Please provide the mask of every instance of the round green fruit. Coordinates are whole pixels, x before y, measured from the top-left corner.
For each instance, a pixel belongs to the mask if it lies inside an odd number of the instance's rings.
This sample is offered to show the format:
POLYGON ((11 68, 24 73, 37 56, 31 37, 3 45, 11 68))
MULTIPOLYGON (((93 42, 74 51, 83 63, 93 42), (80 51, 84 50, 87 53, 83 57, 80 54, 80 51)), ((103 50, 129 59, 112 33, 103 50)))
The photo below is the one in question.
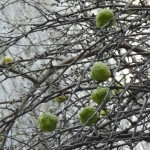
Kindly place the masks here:
POLYGON ((102 81, 106 81, 111 77, 111 73, 109 67, 104 63, 100 61, 98 62, 97 62, 92 66, 91 71, 91 78, 94 80, 104 82, 102 81))
POLYGON ((59 96, 54 99, 55 102, 57 103, 61 103, 66 101, 67 99, 67 97, 63 95, 61 96, 59 96))
POLYGON ((39 128, 43 131, 51 131, 55 130, 56 126, 58 122, 58 117, 55 115, 48 113, 44 113, 38 118, 38 122, 39 128))
POLYGON ((108 9, 103 9, 99 12, 98 13, 96 16, 96 24, 97 28, 103 27, 103 26, 109 22, 110 23, 106 26, 109 27, 110 27, 114 25, 116 21, 114 17, 114 14, 112 10, 108 9))
POLYGON ((110 91, 108 94, 108 88, 105 88, 99 87, 93 91, 91 95, 91 99, 96 103, 99 105, 101 104, 106 95, 107 95, 106 100, 107 103, 110 99, 110 91))
POLYGON ((105 110, 101 110, 100 113, 101 116, 105 117, 106 115, 106 111, 105 110))
POLYGON ((83 124, 84 124, 88 121, 89 122, 85 125, 90 126, 92 125, 98 121, 99 117, 97 113, 93 116, 94 113, 96 112, 96 109, 92 107, 88 106, 90 107, 85 107, 80 110, 79 113, 80 123, 83 124), (92 115, 93 117, 89 120, 89 119, 92 115))
POLYGON ((12 63, 14 61, 12 57, 10 56, 5 56, 3 59, 3 63, 6 64, 12 63))

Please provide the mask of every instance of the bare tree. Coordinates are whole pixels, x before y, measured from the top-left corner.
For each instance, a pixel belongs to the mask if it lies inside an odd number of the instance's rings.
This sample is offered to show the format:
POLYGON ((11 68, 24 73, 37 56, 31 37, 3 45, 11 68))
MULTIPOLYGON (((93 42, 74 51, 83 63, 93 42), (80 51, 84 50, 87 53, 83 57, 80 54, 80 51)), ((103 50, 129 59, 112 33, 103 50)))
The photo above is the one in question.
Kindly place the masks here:
POLYGON ((0 55, 1 59, 0 70, 0 109, 1 149, 29 150, 34 149, 46 150, 50 149, 61 150, 86 149, 92 150, 101 149, 130 149, 137 148, 144 143, 146 149, 149 144, 150 134, 149 125, 150 101, 149 97, 150 87, 150 6, 148 1, 136 0, 63 0, 2 0, 0 6, 0 55), (91 92, 99 86, 103 86, 109 88, 111 95, 111 100, 104 106, 111 110, 104 118, 99 113, 99 119, 97 123, 92 126, 88 126, 80 124, 78 113, 80 109, 86 106, 91 106, 95 107, 98 113, 104 108, 103 102, 99 107, 91 99, 91 92), (37 118, 44 112, 51 112, 59 117, 59 123, 55 131, 51 132, 42 132, 37 125, 37 118), (97 28, 95 24, 95 17, 98 11, 104 8, 108 8, 113 10, 116 20, 116 24, 110 28, 97 28), (111 78, 105 82, 92 81, 90 71, 93 64, 98 61, 107 63, 111 71, 111 78), (4 63, 2 59, 5 55, 10 55, 15 60, 9 65, 4 63), (54 99, 63 95, 68 99, 63 103, 56 103, 54 99))

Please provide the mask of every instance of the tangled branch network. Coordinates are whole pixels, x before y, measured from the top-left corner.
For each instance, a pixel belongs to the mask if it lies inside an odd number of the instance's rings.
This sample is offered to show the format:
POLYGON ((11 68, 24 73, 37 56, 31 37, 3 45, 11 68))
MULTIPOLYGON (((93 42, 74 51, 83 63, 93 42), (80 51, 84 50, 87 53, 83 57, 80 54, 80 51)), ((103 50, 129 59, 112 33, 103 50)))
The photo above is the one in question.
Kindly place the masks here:
POLYGON ((150 94, 150 2, 145 0, 45 0, 1 0, 0 3, 0 149, 23 150, 86 150, 107 150, 118 149, 122 150, 141 149, 149 149, 150 135, 150 94), (104 12, 104 19, 101 14, 96 18, 100 11, 104 12), (94 68, 94 74, 92 69, 95 64, 99 64, 98 68, 94 68), (108 70, 103 69, 103 64, 108 70))

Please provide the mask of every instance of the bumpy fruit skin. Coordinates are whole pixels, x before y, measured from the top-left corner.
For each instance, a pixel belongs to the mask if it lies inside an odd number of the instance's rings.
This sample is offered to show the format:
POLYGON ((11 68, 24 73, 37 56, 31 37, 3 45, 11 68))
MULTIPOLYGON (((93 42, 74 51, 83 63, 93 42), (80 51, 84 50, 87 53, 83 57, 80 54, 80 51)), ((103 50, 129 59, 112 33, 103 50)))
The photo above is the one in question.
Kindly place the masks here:
POLYGON ((110 21, 110 22, 107 27, 110 27, 114 25, 116 21, 116 20, 112 18, 114 18, 114 14, 112 10, 108 9, 103 9, 99 12, 98 13, 96 16, 96 24, 97 28, 103 27, 104 25, 110 21))
POLYGON ((107 93, 106 101, 107 103, 110 99, 110 91, 107 95, 108 89, 106 88, 99 87, 93 91, 91 95, 91 99, 96 103, 99 105, 101 104, 107 93))
MULTIPOLYGON (((96 111, 96 109, 92 107, 88 106, 90 107, 85 107, 80 110, 79 113, 80 122, 81 124, 85 124, 88 120, 96 111)), ((90 126, 97 122, 99 117, 97 113, 89 120, 89 122, 85 125, 90 126)))
POLYGON ((102 81, 107 81, 109 77, 110 78, 111 77, 111 73, 109 67, 104 63, 100 61, 98 62, 97 62, 92 66, 91 71, 91 78, 94 80, 104 82, 102 81))
POLYGON ((14 61, 12 57, 10 56, 5 56, 3 59, 3 63, 6 64, 12 63, 14 61))
POLYGON ((38 123, 39 127, 42 131, 46 131, 46 132, 50 131, 54 131, 58 122, 58 117, 52 114, 48 113, 43 113, 38 119, 38 123))
POLYGON ((67 97, 63 95, 61 96, 59 96, 54 99, 55 102, 57 103, 61 103, 66 101, 67 99, 67 97))

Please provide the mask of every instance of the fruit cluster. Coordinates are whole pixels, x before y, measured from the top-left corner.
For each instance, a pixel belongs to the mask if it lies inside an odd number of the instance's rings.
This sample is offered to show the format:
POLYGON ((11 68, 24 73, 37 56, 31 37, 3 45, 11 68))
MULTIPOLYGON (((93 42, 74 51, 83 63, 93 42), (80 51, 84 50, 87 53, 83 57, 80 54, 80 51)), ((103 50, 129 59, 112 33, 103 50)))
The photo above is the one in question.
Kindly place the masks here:
MULTIPOLYGON (((101 82, 107 81, 110 78, 111 74, 109 67, 104 63, 100 61, 98 62, 96 62, 91 69, 91 78, 94 80, 101 82)), ((98 121, 99 117, 99 116, 96 109, 93 107, 89 106, 83 108, 78 112, 80 121, 81 124, 85 124, 88 126, 90 126, 94 124, 98 121)), ((103 27, 103 26, 108 28, 109 27, 113 26, 115 24, 116 20, 115 20, 113 11, 109 9, 102 9, 96 16, 96 24, 97 28, 103 27)), ((39 115, 38 122, 39 128, 43 131, 51 131, 55 130, 56 127, 59 119, 58 118, 58 117, 52 114, 48 113, 43 113, 40 117, 39 115)), ((91 98, 96 104, 101 105, 101 104, 105 99, 105 103, 110 101, 110 93, 108 88, 102 87, 96 87, 98 88, 94 90, 91 95, 91 98)), ((67 97, 63 95, 60 96, 55 98, 54 101, 57 103, 62 103, 66 101, 67 99, 67 97)), ((106 110, 101 110, 100 114, 104 117, 110 110, 107 107, 106 110)), ((4 60, 5 63, 9 63, 13 61, 13 59, 9 57, 4 58, 4 60)))
MULTIPOLYGON (((94 64, 91 69, 91 78, 94 80, 99 81, 101 82, 106 81, 110 78, 111 74, 109 67, 104 63, 100 61, 94 64)), ((82 124, 86 124, 88 126, 95 124, 98 120, 99 117, 97 112, 95 108, 88 106, 90 107, 85 107, 80 110, 79 113, 80 123, 82 124)), ((102 87, 97 87, 97 89, 93 90, 92 95, 91 93, 91 98, 96 104, 101 105, 101 103, 102 103, 104 99, 106 104, 106 102, 109 102, 110 98, 110 93, 108 88, 102 87)), ((105 112, 105 110, 101 110, 100 114, 102 115, 100 116, 104 116, 109 112, 107 108, 105 112)))
MULTIPOLYGON (((107 81, 110 78, 111 74, 109 67, 104 63, 100 61, 98 62, 96 62, 91 69, 91 78, 94 80, 101 82, 107 81)), ((96 16, 96 24, 97 28, 105 27, 107 28, 112 27, 115 23, 116 22, 113 11, 109 9, 102 9, 96 16)), ((91 107, 83 107, 79 112, 79 116, 81 124, 85 124, 89 126, 97 122, 98 120, 98 114, 95 108, 91 107)), ((100 106, 104 99, 106 104, 110 99, 110 93, 108 88, 102 87, 96 87, 98 88, 94 90, 91 95, 91 99, 100 106)), ((102 115, 100 116, 104 116, 109 112, 108 110, 110 109, 106 108, 106 110, 101 110, 100 114, 102 115)))

